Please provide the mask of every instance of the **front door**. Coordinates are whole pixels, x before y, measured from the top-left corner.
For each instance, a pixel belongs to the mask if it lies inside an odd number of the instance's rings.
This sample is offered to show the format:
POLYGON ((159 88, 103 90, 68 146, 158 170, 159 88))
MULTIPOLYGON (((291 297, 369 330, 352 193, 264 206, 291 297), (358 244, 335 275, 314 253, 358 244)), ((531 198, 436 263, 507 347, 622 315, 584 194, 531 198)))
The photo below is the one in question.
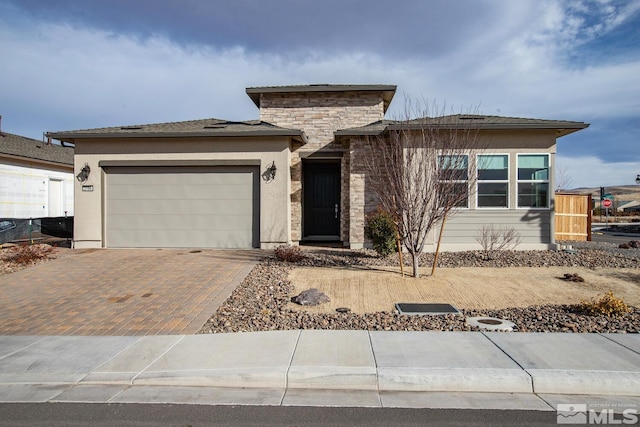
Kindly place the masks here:
POLYGON ((319 162, 308 161, 303 163, 303 182, 304 204, 303 210, 304 226, 303 232, 305 238, 314 239, 314 238, 338 240, 340 231, 340 187, 341 179, 340 162, 318 161, 319 162))

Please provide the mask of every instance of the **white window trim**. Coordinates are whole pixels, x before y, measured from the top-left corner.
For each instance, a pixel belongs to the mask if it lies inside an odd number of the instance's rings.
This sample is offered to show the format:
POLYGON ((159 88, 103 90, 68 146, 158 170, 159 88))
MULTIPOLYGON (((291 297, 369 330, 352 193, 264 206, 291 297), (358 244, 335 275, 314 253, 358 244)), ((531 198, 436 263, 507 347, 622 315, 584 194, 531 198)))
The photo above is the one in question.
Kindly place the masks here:
MULTIPOLYGON (((466 184, 467 190, 467 206, 454 206, 453 209, 458 210, 470 210, 469 183, 469 169, 471 158, 471 154, 464 153, 460 155, 463 155, 467 157, 467 180, 451 180, 453 181, 441 180, 439 179, 438 181, 466 184)), ((438 154, 438 162, 440 157, 449 155, 447 154, 438 154)))
POLYGON ((551 203, 550 180, 552 171, 551 164, 551 160, 550 153, 516 153, 516 162, 515 177, 516 181, 515 186, 515 202, 517 210, 531 210, 546 211, 550 210, 551 203), (547 180, 519 180, 519 156, 523 156, 532 155, 543 155, 547 157, 548 170, 547 175, 547 180), (518 205, 519 193, 519 189, 517 185, 521 183, 547 183, 547 207, 531 207, 525 206, 521 207, 518 205))
POLYGON ((511 178, 511 153, 481 153, 476 155, 476 169, 478 176, 480 169, 479 157, 484 156, 507 156, 507 180, 482 180, 478 179, 476 180, 475 199, 475 208, 479 210, 506 210, 510 209, 512 203, 511 190, 512 185, 511 178), (507 182, 507 206, 503 207, 480 207, 478 203, 478 198, 480 193, 477 186, 481 183, 503 183, 507 182))

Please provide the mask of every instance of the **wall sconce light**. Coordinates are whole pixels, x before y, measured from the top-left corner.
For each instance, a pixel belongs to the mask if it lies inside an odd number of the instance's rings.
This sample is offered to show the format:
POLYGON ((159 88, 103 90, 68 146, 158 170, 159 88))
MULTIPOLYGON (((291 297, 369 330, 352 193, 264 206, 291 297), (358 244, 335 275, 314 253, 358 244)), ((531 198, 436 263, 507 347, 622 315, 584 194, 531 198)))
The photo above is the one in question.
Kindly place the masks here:
POLYGON ((274 179, 276 175, 277 168, 275 164, 275 161, 273 161, 271 166, 268 167, 265 172, 264 176, 266 181, 270 181, 274 179))
POLYGON ((640 174, 638 174, 635 180, 635 183, 638 185, 640 185, 640 174))
POLYGON ((76 176, 77 180, 81 183, 85 183, 88 179, 91 170, 88 164, 89 163, 85 163, 81 170, 76 176))

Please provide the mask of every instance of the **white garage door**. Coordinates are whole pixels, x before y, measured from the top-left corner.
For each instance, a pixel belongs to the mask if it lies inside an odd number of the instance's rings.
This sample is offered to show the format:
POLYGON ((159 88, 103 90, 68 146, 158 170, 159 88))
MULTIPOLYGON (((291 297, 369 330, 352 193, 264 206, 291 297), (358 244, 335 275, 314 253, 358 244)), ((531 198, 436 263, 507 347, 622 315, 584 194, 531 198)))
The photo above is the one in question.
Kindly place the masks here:
POLYGON ((113 248, 190 248, 194 247, 211 248, 247 248, 259 246, 259 171, 257 167, 190 166, 186 167, 108 167, 106 183, 106 246, 113 248))

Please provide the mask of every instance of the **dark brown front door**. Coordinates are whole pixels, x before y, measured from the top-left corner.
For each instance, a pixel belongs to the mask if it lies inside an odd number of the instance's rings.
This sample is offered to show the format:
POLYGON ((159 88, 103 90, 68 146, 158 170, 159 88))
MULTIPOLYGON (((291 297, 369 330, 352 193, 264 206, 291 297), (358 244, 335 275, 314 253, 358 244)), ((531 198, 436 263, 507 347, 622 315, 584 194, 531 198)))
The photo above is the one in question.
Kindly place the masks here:
POLYGON ((303 184, 304 204, 303 209, 304 227, 303 232, 305 237, 313 239, 315 237, 339 239, 340 225, 340 162, 314 162, 310 161, 303 164, 303 184))

